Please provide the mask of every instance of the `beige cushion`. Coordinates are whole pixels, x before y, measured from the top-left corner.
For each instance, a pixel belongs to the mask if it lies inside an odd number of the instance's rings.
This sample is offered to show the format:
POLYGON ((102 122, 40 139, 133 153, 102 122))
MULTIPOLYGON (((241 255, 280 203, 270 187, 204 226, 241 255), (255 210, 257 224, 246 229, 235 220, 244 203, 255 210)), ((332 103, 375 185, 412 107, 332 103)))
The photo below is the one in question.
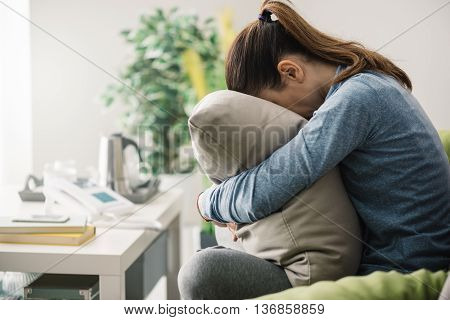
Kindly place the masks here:
MULTIPOLYGON (((307 189, 299 193, 277 212, 252 224, 239 225, 237 234, 243 250, 248 253, 272 262, 284 268, 293 286, 306 285, 322 280, 333 280, 356 273, 359 265, 361 250, 359 221, 343 185, 338 168, 334 168, 307 189)), ((218 183, 242 171, 255 166, 295 136, 308 121, 298 115, 273 103, 248 95, 226 90, 212 93, 205 97, 196 107, 189 120, 189 125, 194 151, 200 166, 213 182, 218 183)))

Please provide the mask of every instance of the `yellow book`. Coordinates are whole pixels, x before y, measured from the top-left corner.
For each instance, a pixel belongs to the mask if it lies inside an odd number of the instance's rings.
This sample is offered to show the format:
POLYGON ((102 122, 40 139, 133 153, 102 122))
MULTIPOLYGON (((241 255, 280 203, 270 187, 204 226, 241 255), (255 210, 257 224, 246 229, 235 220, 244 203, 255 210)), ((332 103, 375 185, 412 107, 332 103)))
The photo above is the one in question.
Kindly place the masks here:
POLYGON ((0 242, 6 243, 27 244, 34 244, 57 245, 70 245, 75 246, 80 245, 87 241, 95 236, 95 226, 88 225, 83 233, 13 233, 0 233, 0 242))

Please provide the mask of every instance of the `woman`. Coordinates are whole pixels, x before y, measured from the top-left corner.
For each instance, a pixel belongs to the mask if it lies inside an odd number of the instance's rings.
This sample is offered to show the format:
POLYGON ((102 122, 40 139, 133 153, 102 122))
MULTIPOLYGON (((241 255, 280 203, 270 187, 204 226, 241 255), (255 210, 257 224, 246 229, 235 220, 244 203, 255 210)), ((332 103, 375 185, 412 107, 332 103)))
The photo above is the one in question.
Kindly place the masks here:
MULTIPOLYGON (((408 272, 421 268, 435 270, 447 268, 450 262, 450 174, 448 161, 437 133, 416 99, 411 94, 412 84, 406 73, 386 58, 353 42, 338 40, 315 29, 286 4, 274 1, 265 1, 259 19, 247 26, 237 37, 228 55, 226 69, 227 84, 229 89, 266 99, 298 113, 310 120, 297 136, 256 167, 227 180, 217 187, 206 190, 199 198, 199 210, 205 218, 222 224, 249 223, 270 215, 303 189, 307 188, 331 168, 339 164, 346 189, 361 220, 364 232, 363 240, 364 248, 359 274, 366 274, 378 270, 396 270, 408 272)), ((179 275, 181 293, 184 298, 199 299, 248 298, 289 288, 286 277, 278 267, 270 263, 231 249, 214 248, 199 252, 184 266, 179 275)))

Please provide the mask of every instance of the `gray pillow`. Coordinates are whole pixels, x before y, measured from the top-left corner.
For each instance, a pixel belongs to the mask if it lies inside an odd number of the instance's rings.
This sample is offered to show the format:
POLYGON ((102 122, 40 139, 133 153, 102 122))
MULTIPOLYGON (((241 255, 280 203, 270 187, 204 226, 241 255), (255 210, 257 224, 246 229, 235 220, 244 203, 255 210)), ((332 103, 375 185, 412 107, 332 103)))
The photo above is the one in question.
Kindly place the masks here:
MULTIPOLYGON (((239 225, 237 233, 241 246, 245 252, 270 261, 284 268, 292 286, 307 285, 322 280, 334 280, 349 275, 355 274, 359 266, 361 250, 359 221, 343 185, 338 167, 334 168, 305 190, 299 193, 278 211, 252 224, 239 225)), ((212 93, 207 96, 197 105, 189 119, 189 127, 195 155, 202 169, 213 182, 218 184, 227 178, 258 164, 280 147, 292 139, 307 122, 304 118, 282 107, 262 99, 232 91, 226 90, 212 93)))

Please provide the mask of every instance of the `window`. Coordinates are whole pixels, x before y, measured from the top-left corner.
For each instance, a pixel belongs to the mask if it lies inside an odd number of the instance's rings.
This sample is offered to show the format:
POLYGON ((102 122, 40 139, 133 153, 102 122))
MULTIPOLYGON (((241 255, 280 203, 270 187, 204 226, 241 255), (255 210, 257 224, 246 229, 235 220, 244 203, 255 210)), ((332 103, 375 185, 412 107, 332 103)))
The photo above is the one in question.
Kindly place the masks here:
POLYGON ((29 0, 3 0, 6 6, 0 3, 0 185, 11 184, 21 184, 24 180, 26 175, 31 172, 31 152, 32 148, 31 131, 31 95, 30 84, 31 80, 30 63, 30 23, 12 10, 8 6, 25 16, 29 17, 29 0))

